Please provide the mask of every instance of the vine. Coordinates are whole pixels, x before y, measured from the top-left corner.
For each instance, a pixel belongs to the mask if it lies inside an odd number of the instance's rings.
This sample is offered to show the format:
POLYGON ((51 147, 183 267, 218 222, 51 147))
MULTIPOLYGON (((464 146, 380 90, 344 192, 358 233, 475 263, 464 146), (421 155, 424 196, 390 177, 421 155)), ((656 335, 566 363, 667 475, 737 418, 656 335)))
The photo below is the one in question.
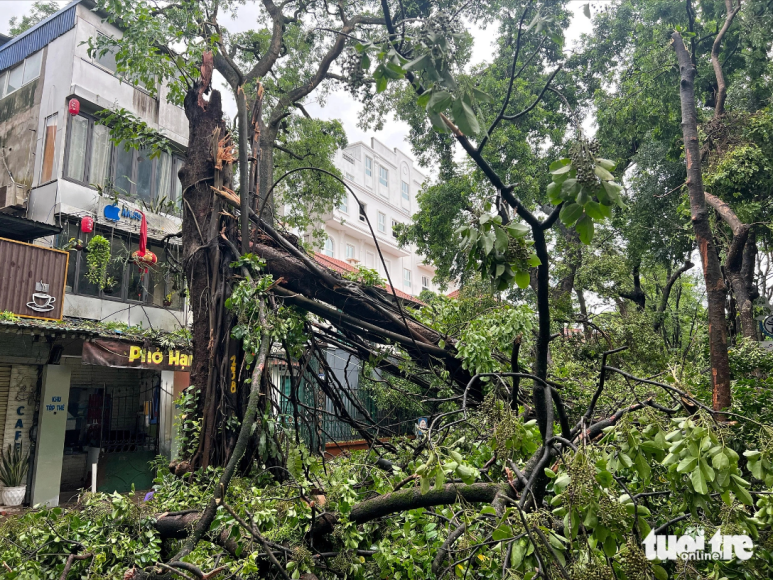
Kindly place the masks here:
POLYGON ((107 275, 107 268, 111 256, 109 240, 99 235, 95 235, 89 242, 87 246, 87 261, 88 269, 86 275, 88 281, 98 286, 101 291, 110 285, 107 275))

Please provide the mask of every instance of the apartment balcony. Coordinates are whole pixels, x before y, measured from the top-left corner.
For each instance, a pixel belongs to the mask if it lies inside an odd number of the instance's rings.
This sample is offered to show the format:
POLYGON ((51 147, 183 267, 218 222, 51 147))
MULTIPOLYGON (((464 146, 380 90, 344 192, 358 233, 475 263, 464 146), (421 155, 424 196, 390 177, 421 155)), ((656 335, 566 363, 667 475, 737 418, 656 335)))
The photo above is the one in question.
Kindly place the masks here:
MULTIPOLYGON (((373 244, 373 237, 366 221, 356 214, 352 217, 353 208, 349 207, 349 213, 345 213, 337 209, 327 215, 324 221, 326 227, 333 229, 342 231, 347 235, 357 240, 361 240, 369 244, 373 244)), ((387 224, 387 233, 379 232, 376 220, 368 216, 374 231, 380 248, 385 252, 398 257, 404 257, 412 255, 408 248, 400 248, 396 240, 391 233, 391 224, 387 224)))

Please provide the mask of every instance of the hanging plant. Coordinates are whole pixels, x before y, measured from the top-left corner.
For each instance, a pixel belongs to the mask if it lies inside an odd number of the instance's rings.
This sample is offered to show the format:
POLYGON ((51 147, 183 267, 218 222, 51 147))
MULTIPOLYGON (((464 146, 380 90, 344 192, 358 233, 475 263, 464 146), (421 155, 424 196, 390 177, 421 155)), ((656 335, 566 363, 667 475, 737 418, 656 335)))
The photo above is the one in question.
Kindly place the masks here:
POLYGON ((88 270, 85 276, 89 282, 98 286, 100 290, 104 289, 107 284, 106 274, 108 264, 110 260, 110 242, 104 237, 96 234, 89 242, 87 246, 87 262, 88 270))

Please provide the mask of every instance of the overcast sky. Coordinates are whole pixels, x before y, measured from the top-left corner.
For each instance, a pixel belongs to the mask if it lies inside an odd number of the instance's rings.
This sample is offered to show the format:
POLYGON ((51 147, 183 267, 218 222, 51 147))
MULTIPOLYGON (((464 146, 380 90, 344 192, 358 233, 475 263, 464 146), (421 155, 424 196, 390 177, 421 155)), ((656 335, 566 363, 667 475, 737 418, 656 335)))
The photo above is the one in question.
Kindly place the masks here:
MULTIPOLYGON (((328 96, 324 108, 311 101, 307 108, 313 116, 326 119, 337 119, 342 122, 350 142, 361 140, 368 142, 370 137, 374 136, 390 147, 398 147, 410 155, 412 150, 406 140, 408 125, 390 118, 382 131, 365 133, 357 125, 358 116, 362 106, 344 91, 335 91, 328 96)), ((478 27, 472 31, 475 38, 472 59, 474 65, 491 59, 494 48, 492 43, 496 28, 486 30, 478 27)), ((33 0, 0 0, 0 30, 7 34, 9 27, 8 22, 10 18, 22 16, 30 10, 33 0)), ((584 2, 569 0, 575 16, 567 32, 567 51, 571 49, 581 34, 590 31, 590 21, 581 13, 584 2)), ((221 23, 234 33, 250 29, 256 20, 255 15, 260 8, 249 4, 240 8, 234 20, 221 19, 221 23)), ((232 118, 235 114, 236 108, 230 89, 222 90, 225 110, 232 118)), ((68 3, 61 0, 60 5, 64 6, 68 3)), ((220 83, 224 89, 225 85, 220 78, 220 83)))

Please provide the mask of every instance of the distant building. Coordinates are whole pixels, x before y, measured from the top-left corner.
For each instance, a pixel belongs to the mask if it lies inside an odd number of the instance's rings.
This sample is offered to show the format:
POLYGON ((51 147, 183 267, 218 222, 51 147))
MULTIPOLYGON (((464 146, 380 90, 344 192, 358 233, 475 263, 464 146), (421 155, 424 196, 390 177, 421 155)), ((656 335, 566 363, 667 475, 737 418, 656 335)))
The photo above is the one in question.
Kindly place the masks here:
POLYGON ((329 239, 319 251, 326 256, 344 261, 352 266, 359 265, 378 271, 385 280, 387 270, 393 287, 411 296, 417 296, 424 290, 438 291, 434 282, 435 268, 416 253, 413 247, 399 248, 394 230, 396 225, 410 223, 412 215, 418 210, 416 196, 427 177, 416 168, 412 159, 398 148, 390 149, 373 137, 369 145, 358 141, 337 152, 334 162, 359 200, 360 206, 348 190, 343 203, 324 218, 323 225, 329 239), (384 259, 382 264, 368 224, 369 220, 384 259))

